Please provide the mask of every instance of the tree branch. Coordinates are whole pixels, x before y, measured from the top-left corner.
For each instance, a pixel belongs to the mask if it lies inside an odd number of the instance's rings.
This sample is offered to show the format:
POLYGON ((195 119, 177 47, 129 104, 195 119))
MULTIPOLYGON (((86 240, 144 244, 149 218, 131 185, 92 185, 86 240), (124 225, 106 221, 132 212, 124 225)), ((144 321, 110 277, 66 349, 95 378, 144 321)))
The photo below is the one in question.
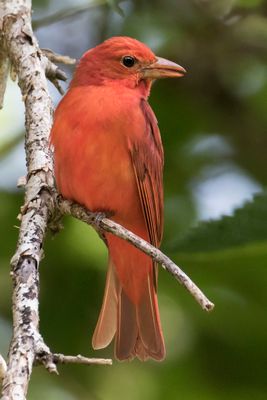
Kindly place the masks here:
POLYGON ((173 261, 158 249, 130 231, 113 221, 98 213, 93 213, 87 210, 78 204, 64 199, 60 195, 58 198, 58 206, 62 214, 70 215, 90 225, 95 226, 97 230, 100 229, 111 233, 127 241, 145 253, 158 263, 165 269, 183 286, 187 289, 187 290, 195 299, 205 311, 210 311, 214 308, 214 304, 210 301, 196 285, 173 261))
POLYGON ((44 72, 40 61, 38 45, 32 33, 30 21, 31 13, 28 0, 14 1, 7 2, 3 5, 4 13, 2 31, 4 48, 13 66, 16 70, 26 109, 26 133, 25 144, 28 173, 24 205, 21 214, 21 224, 17 250, 11 261, 12 266, 13 290, 13 337, 10 345, 7 370, 3 382, 2 399, 25 399, 35 356, 35 344, 39 337, 39 315, 38 306, 39 284, 39 263, 42 256, 42 245, 50 213, 51 201, 50 193, 53 189, 53 181, 52 158, 48 148, 48 137, 52 122, 52 108, 44 72))

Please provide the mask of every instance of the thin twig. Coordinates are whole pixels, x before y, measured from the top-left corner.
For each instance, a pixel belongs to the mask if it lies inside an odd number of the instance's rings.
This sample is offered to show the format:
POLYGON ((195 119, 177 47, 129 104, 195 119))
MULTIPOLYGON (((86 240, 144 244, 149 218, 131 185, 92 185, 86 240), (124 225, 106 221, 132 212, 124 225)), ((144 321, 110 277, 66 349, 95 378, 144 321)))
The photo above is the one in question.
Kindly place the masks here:
POLYGON ((55 62, 70 65, 75 64, 76 60, 67 56, 61 55, 53 52, 52 50, 48 49, 42 49, 41 54, 41 62, 47 78, 52 82, 62 96, 64 93, 64 91, 58 81, 58 80, 65 81, 67 80, 67 76, 64 71, 59 68, 55 63, 55 62))
POLYGON ((32 25, 34 30, 38 29, 38 28, 53 24, 64 19, 70 18, 78 15, 82 13, 95 7, 101 6, 107 4, 107 0, 94 0, 86 4, 78 6, 67 8, 64 9, 47 16, 40 19, 36 19, 32 21, 32 25))
POLYGON ((112 359, 94 358, 89 358, 84 356, 78 355, 76 356, 66 355, 58 353, 52 353, 44 342, 42 337, 40 335, 40 340, 36 344, 36 349, 35 364, 42 364, 50 373, 54 373, 58 374, 57 364, 73 364, 96 365, 112 365, 112 359))
POLYGON ((79 355, 75 356, 71 356, 62 354, 53 354, 52 356, 55 364, 74 364, 95 365, 112 365, 112 360, 110 359, 96 358, 89 358, 79 355))
POLYGON ((72 58, 67 55, 62 55, 57 53, 50 49, 44 48, 41 49, 43 55, 44 55, 53 63, 57 63, 55 64, 61 63, 67 65, 72 65, 76 63, 76 59, 72 58))
POLYGON ((185 273, 168 257, 159 250, 127 229, 100 214, 96 214, 89 211, 77 204, 59 197, 58 200, 58 205, 62 213, 70 215, 91 225, 96 225, 96 227, 113 234, 127 241, 151 257, 172 275, 179 283, 185 287, 205 311, 211 311, 214 307, 214 305, 185 273))

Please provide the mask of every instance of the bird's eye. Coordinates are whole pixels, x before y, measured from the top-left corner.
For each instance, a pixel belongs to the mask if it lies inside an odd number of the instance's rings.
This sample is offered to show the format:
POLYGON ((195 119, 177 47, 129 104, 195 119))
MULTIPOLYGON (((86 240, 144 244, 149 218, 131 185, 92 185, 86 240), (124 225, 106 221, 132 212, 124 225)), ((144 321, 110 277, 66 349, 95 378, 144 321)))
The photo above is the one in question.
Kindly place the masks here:
POLYGON ((132 56, 127 56, 129 55, 125 56, 122 59, 122 63, 125 67, 129 68, 133 67, 136 61, 136 59, 132 56))

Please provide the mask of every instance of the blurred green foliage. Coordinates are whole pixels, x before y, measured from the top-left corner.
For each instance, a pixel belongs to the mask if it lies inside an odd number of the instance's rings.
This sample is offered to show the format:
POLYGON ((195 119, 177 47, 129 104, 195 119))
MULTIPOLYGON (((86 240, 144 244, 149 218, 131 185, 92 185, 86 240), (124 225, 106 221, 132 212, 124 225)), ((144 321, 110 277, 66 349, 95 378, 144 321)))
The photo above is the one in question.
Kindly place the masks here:
POLYGON ((192 229, 181 239, 175 243, 175 247, 179 249, 179 251, 194 252, 198 252, 218 250, 235 247, 236 246, 242 246, 251 243, 256 243, 267 240, 267 199, 266 192, 255 196, 252 202, 249 202, 239 209, 236 209, 233 216, 225 216, 218 220, 213 220, 199 223, 198 227, 192 229))
MULTIPOLYGON (((113 35, 129 35, 145 42, 159 55, 180 63, 189 71, 182 80, 158 82, 153 88, 150 101, 159 121, 165 149, 165 235, 162 247, 197 283, 216 304, 213 314, 205 314, 176 282, 162 270, 159 275, 159 299, 168 357, 163 363, 147 362, 115 363, 110 367, 61 366, 59 377, 49 375, 41 368, 35 369, 30 387, 29 399, 73 400, 100 399, 111 400, 119 398, 157 400, 168 398, 217 400, 246 399, 264 400, 267 394, 266 364, 267 358, 266 334, 267 330, 267 268, 266 193, 263 189, 267 182, 266 160, 267 138, 267 66, 267 2, 263 0, 130 0, 121 2, 111 1, 61 20, 36 29, 41 47, 49 47, 56 51, 78 57, 88 48, 113 35), (203 216, 203 204, 208 204, 206 218, 213 218, 212 209, 216 211, 217 220, 199 221, 203 216), (234 195, 240 198, 235 212, 232 199, 234 195), (262 189, 262 193, 252 198, 252 193, 262 189), (119 15, 117 7, 121 7, 124 16, 119 15)), ((112 356, 112 348, 93 353, 90 342, 102 299, 106 266, 106 249, 93 230, 79 222, 66 217, 64 230, 54 238, 47 237, 45 249, 46 256, 41 265, 41 331, 52 350, 69 354, 83 354, 91 356, 112 356)), ((22 193, 7 187, 0 179, 0 234, 1 240, 0 265, 0 352, 6 355, 11 331, 11 284, 9 274, 9 261, 15 249, 18 231, 16 217, 23 200, 22 193)), ((4 111, 11 117, 1 122, 0 152, 1 168, 7 181, 16 168, 18 175, 24 173, 13 160, 23 156, 23 150, 16 147, 21 138, 21 127, 9 136, 5 136, 14 115, 14 105, 10 104, 4 111)), ((33 0, 34 19, 38 20, 76 5, 71 1, 33 0)), ((55 102, 59 98, 52 89, 55 102)))

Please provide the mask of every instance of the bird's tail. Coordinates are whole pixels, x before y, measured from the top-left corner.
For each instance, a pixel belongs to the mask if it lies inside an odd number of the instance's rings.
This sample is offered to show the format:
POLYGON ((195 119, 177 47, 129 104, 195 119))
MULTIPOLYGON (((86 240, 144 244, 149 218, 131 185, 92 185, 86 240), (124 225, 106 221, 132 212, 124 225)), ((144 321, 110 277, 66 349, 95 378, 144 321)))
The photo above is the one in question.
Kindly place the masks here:
POLYGON ((115 357, 119 360, 129 360, 136 357, 143 361, 149 358, 160 360, 164 359, 165 355, 165 348, 163 336, 161 328, 155 284, 153 273, 153 269, 151 268, 146 280, 143 284, 142 294, 137 302, 133 301, 124 289, 117 276, 113 263, 110 258, 107 276, 104 297, 101 310, 92 341, 93 348, 98 349, 106 347, 112 340, 115 335, 115 357))

